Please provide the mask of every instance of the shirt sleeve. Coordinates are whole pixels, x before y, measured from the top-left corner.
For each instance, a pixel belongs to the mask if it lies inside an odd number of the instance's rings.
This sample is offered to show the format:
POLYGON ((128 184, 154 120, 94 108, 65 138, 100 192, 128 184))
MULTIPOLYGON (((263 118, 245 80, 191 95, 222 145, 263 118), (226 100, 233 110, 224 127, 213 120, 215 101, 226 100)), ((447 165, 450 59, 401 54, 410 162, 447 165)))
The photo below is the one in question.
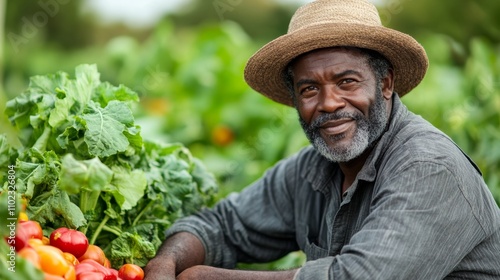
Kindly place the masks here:
POLYGON ((232 268, 239 262, 265 262, 277 259, 292 251, 299 250, 296 242, 293 212, 293 202, 290 189, 291 185, 289 174, 294 174, 294 166, 293 159, 280 161, 276 166, 266 172, 265 176, 238 194, 232 194, 218 203, 211 209, 206 209, 195 215, 180 219, 167 231, 167 237, 177 232, 186 231, 196 235, 203 243, 206 253, 205 264, 219 267, 232 268))
MULTIPOLYGON (((480 176, 469 173, 471 180, 462 182, 463 176, 456 176, 444 165, 434 162, 414 162, 398 172, 393 172, 390 178, 379 178, 381 185, 374 190, 370 212, 361 228, 342 249, 338 255, 308 262, 300 269, 295 278, 299 280, 310 279, 444 279, 469 252, 488 235, 479 220, 481 210, 476 206, 491 204, 484 196, 469 193, 486 191, 480 189, 481 184, 480 176)), ((486 213, 492 209, 484 209, 486 213)))

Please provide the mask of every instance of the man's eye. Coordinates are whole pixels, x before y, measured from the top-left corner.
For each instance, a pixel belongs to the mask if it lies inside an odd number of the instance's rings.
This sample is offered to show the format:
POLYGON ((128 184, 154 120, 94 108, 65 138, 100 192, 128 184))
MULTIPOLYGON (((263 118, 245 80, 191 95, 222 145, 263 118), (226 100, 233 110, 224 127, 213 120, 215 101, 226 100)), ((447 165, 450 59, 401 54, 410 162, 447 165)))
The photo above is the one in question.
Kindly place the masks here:
POLYGON ((308 86, 306 87, 305 87, 300 90, 300 94, 302 95, 306 94, 310 94, 316 91, 317 91, 317 87, 315 86, 308 86))
POLYGON ((355 82, 355 81, 354 79, 346 78, 348 79, 344 79, 339 83, 343 84, 347 84, 355 82))

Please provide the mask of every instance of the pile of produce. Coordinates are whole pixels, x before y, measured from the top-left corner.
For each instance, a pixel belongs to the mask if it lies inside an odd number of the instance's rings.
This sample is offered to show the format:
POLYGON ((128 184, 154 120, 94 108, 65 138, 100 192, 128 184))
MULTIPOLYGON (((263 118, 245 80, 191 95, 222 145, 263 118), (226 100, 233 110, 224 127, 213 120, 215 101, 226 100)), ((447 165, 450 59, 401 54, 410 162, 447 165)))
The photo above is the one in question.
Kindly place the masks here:
MULTIPOLYGON (((20 147, 12 146, 5 136, 0 136, 0 177, 4 183, 1 194, 15 195, 17 201, 24 201, 29 220, 38 222, 43 229, 43 236, 48 237, 58 228, 66 228, 83 233, 87 238, 89 243, 102 249, 112 268, 117 269, 126 264, 134 264, 142 267, 152 258, 164 238, 164 231, 177 219, 213 203, 217 187, 213 176, 204 167, 183 145, 160 143, 141 138, 140 127, 134 123, 133 110, 139 99, 137 93, 122 85, 116 86, 100 81, 100 75, 95 65, 81 65, 76 68, 74 78, 63 72, 31 78, 29 86, 24 93, 7 102, 6 114, 19 132, 20 147)), ((2 213, 4 218, 13 213, 2 213)), ((9 231, 0 231, 5 237, 9 231)), ((5 257, 2 250, 1 261, 5 257)))
POLYGON ((123 264, 117 269, 111 268, 109 260, 101 248, 95 245, 89 244, 86 236, 82 232, 75 230, 63 227, 53 230, 49 237, 44 236, 42 228, 38 222, 28 220, 26 213, 23 210, 18 216, 15 235, 9 236, 4 240, 13 247, 17 259, 10 267, 10 273, 15 274, 15 265, 20 259, 33 266, 28 275, 26 270, 22 271, 22 275, 16 275, 15 277, 22 278, 51 280, 142 280, 144 277, 144 271, 140 266, 133 264, 123 264))

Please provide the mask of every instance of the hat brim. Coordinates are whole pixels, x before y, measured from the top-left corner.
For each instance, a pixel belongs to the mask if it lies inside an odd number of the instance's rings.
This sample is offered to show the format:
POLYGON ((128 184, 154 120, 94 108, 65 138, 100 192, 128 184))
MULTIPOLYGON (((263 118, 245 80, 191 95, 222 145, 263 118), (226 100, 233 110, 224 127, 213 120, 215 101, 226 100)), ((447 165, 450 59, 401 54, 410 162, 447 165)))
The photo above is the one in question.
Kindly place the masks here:
POLYGON ((359 24, 318 24, 281 36, 265 45, 252 56, 247 63, 244 73, 245 80, 253 89, 275 101, 293 107, 293 102, 287 89, 284 78, 284 73, 288 64, 296 57, 316 49, 339 46, 365 48, 377 51, 390 61, 394 69, 395 80, 394 89, 399 96, 403 96, 419 84, 425 75, 428 67, 428 60, 424 49, 415 39, 408 35, 399 31, 381 26, 370 26, 359 24))

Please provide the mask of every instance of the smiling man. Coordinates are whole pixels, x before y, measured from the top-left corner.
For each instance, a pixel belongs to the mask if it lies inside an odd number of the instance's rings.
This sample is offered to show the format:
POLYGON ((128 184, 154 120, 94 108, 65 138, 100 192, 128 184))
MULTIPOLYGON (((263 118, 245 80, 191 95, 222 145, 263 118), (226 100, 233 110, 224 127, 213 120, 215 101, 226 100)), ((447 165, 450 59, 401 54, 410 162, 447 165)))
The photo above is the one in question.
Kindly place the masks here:
POLYGON ((167 231, 168 238, 146 268, 146 279, 232 279, 427 279, 500 279, 500 212, 476 165, 450 138, 405 107, 400 98, 420 83, 427 69, 427 57, 422 47, 409 35, 381 26, 376 7, 364 0, 318 0, 301 7, 292 18, 288 33, 270 42, 251 57, 245 70, 245 79, 252 88, 275 101, 296 108, 301 125, 312 145, 279 162, 260 179, 240 193, 230 195, 214 207, 178 221, 167 231), (307 262, 300 268, 284 271, 245 271, 232 269, 239 262, 268 262, 300 249, 307 255, 307 262))

